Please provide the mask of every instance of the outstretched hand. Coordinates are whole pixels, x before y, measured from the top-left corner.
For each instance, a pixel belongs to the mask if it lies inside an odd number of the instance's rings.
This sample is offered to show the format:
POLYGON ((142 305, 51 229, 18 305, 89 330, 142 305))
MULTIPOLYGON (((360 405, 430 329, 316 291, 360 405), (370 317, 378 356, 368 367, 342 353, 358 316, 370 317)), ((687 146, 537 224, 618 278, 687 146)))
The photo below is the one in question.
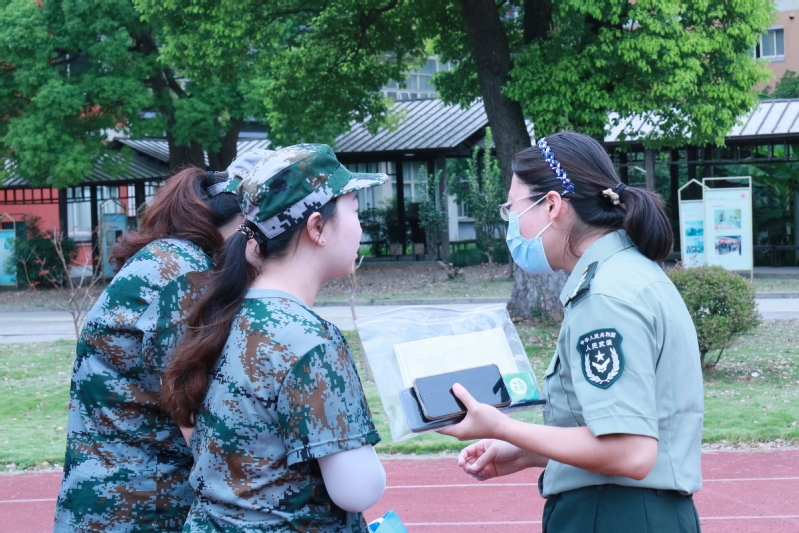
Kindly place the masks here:
POLYGON ((519 448, 512 444, 503 441, 487 439, 477 442, 463 449, 458 458, 458 465, 468 474, 480 481, 511 474, 531 467, 546 466, 547 459, 533 452, 519 448))
POLYGON ((471 395, 462 385, 456 383, 452 389, 453 393, 467 409, 466 417, 460 423, 438 430, 439 433, 455 437, 461 440, 467 440, 483 438, 498 438, 501 434, 502 425, 508 421, 508 417, 495 408, 477 401, 471 395))

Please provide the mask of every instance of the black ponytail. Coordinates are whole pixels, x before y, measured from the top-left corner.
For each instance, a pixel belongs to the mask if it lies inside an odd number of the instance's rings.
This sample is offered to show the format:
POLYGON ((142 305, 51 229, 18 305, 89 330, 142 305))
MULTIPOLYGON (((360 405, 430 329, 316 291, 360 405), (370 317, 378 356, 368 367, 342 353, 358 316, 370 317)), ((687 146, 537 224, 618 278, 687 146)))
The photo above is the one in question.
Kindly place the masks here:
MULTIPOLYGON (((673 234, 660 197, 655 193, 642 189, 630 187, 619 187, 620 182, 610 159, 601 144, 591 137, 573 132, 561 132, 547 137, 547 144, 574 186, 574 191, 564 194, 579 218, 568 237, 568 249, 574 254, 581 240, 589 235, 624 229, 642 254, 654 261, 664 261, 673 247, 673 234)), ((559 194, 564 192, 563 185, 544 158, 539 148, 535 146, 521 151, 513 159, 513 173, 535 192, 555 191, 559 194)))
POLYGON ((623 201, 625 215, 623 227, 633 242, 642 254, 655 261, 664 261, 672 251, 673 243, 673 233, 660 196, 646 189, 628 187, 624 190, 623 201))

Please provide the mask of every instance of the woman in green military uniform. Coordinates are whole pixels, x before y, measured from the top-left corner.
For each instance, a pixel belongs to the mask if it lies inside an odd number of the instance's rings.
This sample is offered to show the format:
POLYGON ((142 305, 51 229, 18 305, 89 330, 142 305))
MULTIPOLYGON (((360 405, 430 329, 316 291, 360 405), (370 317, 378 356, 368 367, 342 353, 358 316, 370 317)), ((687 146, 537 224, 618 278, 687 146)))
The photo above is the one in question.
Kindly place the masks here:
POLYGON ((351 273, 361 241, 356 190, 385 183, 386 175, 353 174, 340 164, 328 145, 306 144, 281 148, 258 162, 244 177, 238 193, 246 221, 227 242, 206 292, 189 317, 189 329, 164 377, 163 404, 183 427, 195 427, 190 443, 195 462, 190 478, 195 497, 184 532, 293 532, 338 533, 367 531, 362 513, 382 496, 386 476, 372 446, 379 441, 350 350, 340 331, 311 310, 322 281, 351 273))
POLYGON ((464 421, 440 432, 462 439, 487 438, 464 449, 457 460, 466 472, 483 481, 531 467, 546 467, 538 483, 546 502, 543 523, 545 533, 591 532, 698 532, 699 522, 691 495, 701 488, 700 451, 703 415, 702 379, 695 328, 679 293, 658 265, 672 250, 672 232, 660 198, 650 191, 626 186, 617 179, 612 163, 599 143, 587 136, 566 131, 540 140, 538 145, 516 154, 508 202, 499 207, 504 218, 509 221, 508 246, 518 266, 535 274, 564 270, 571 273, 560 297, 565 310, 556 352, 545 374, 545 427, 516 421, 489 406, 475 402, 461 385, 453 389, 469 410, 464 421))
POLYGON ((214 266, 211 257, 240 223, 240 210, 236 201, 233 174, 243 172, 267 152, 261 151, 238 158, 226 173, 208 173, 198 168, 184 169, 161 186, 142 216, 140 228, 123 236, 112 251, 111 258, 119 270, 93 307, 79 337, 71 384, 66 457, 55 517, 55 532, 91 532, 181 531, 192 498, 188 478, 193 458, 176 422, 157 405, 161 375, 184 329, 183 319, 199 295, 199 279, 214 266))

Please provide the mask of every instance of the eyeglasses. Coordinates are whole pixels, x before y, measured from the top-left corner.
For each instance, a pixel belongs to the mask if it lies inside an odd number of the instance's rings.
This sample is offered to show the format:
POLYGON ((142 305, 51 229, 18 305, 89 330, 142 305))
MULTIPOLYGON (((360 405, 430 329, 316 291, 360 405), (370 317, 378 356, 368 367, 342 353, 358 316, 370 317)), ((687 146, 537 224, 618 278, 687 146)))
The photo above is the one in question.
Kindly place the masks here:
MULTIPOLYGON (((499 206, 499 210, 501 218, 505 221, 509 221, 511 212, 509 208, 512 204, 518 201, 526 199, 533 198, 539 196, 545 196, 546 193, 537 193, 531 195, 515 199, 500 205, 499 206)), ((530 206, 519 214, 520 216, 528 211, 537 204, 545 198, 542 197, 541 199, 535 202, 530 206)))

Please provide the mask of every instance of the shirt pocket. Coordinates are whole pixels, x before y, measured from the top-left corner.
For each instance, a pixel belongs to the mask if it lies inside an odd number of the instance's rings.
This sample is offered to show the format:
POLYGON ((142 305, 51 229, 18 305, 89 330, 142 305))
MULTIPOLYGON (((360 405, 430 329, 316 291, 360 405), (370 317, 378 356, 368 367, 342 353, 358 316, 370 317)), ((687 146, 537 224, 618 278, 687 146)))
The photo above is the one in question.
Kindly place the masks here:
POLYGON ((545 373, 544 378, 546 380, 552 375, 557 372, 558 368, 559 360, 559 353, 560 352, 556 351, 552 358, 548 367, 545 373))
POLYGON ((547 401, 543 406, 543 411, 544 423, 549 426, 555 425, 555 419, 552 407, 552 395, 553 383, 557 377, 556 375, 559 367, 559 354, 557 350, 552 358, 544 376, 543 398, 547 401))

